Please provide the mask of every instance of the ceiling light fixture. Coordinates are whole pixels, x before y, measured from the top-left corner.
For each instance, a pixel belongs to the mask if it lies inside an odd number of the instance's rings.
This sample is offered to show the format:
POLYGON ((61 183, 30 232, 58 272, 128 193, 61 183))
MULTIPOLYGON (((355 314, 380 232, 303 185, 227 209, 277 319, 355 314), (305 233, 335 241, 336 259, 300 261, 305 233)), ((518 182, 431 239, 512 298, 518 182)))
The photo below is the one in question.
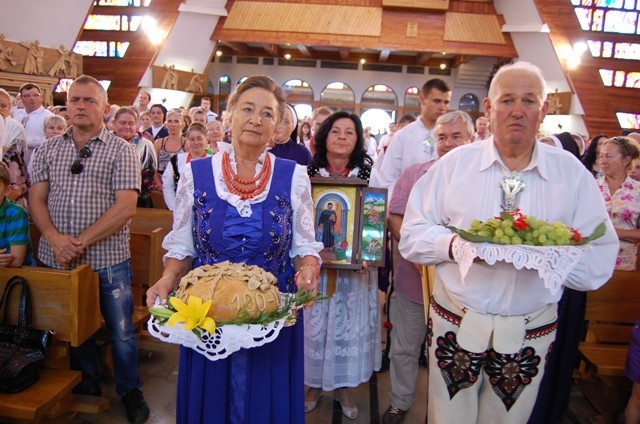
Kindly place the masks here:
POLYGON ((221 57, 223 54, 224 53, 220 50, 217 50, 215 54, 217 57, 221 57))
POLYGON ((287 53, 284 54, 284 58, 287 60, 290 60, 292 58, 291 54, 287 52, 287 53))
POLYGON ((364 65, 367 62, 365 58, 364 57, 359 60, 360 64, 364 65))
POLYGON ((153 17, 149 16, 145 16, 142 18, 141 25, 143 30, 152 44, 157 46, 163 43, 166 35, 158 26, 157 21, 153 17))
POLYGON ((440 69, 442 70, 446 70, 447 68, 447 64, 445 63, 441 63, 439 66, 440 69))

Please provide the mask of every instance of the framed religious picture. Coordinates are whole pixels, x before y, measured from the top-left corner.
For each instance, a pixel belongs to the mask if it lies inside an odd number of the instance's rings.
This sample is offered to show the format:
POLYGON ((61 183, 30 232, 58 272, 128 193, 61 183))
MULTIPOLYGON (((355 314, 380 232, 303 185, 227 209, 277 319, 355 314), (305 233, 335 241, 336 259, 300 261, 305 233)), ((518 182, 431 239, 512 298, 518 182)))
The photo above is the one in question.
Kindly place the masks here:
POLYGON ((315 177, 311 178, 314 215, 314 224, 316 232, 316 241, 323 242, 324 248, 320 253, 323 263, 322 268, 360 269, 361 265, 358 262, 359 247, 361 210, 360 193, 362 187, 366 185, 366 181, 349 178, 327 178, 315 177))
POLYGON ((380 267, 384 266, 385 262, 386 223, 387 205, 387 189, 363 187, 362 190, 362 214, 360 232, 361 253, 358 262, 367 261, 369 266, 380 267))
POLYGON ((373 266, 384 266, 384 261, 386 198, 386 190, 367 188, 366 181, 352 178, 331 178, 311 177, 314 215, 314 225, 316 233, 316 241, 323 242, 324 248, 320 253, 323 263, 322 268, 353 269, 362 269, 362 260, 366 260, 373 266), (366 244, 362 242, 363 234, 366 238, 366 244), (364 249, 368 249, 366 255, 362 254, 364 249), (376 246, 380 242, 380 251, 376 246))

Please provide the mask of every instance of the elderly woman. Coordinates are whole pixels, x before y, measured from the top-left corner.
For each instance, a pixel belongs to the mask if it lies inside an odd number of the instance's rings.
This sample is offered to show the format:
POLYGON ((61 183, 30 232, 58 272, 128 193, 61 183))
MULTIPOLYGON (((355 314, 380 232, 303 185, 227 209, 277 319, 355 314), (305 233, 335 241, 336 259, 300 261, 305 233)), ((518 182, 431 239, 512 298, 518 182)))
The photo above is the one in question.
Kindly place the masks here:
POLYGON ((121 107, 114 113, 114 133, 119 137, 129 142, 134 145, 140 159, 141 167, 141 186, 138 198, 137 206, 149 208, 153 207, 150 193, 154 187, 154 177, 157 165, 157 161, 155 151, 151 141, 143 137, 137 129, 138 118, 135 109, 131 107, 121 107))
POLYGON ((192 123, 189 127, 186 133, 187 145, 188 152, 180 153, 174 156, 170 160, 170 165, 163 175, 163 196, 168 209, 173 211, 175 206, 177 184, 187 165, 191 163, 191 160, 206 157, 208 154, 206 150, 207 141, 206 136, 206 130, 204 126, 198 123, 192 123))
POLYGON ((636 262, 638 243, 640 239, 640 182, 633 180, 627 173, 633 160, 639 157, 640 153, 636 143, 626 137, 614 137, 603 141, 599 149, 598 164, 603 175, 599 177, 597 181, 604 199, 608 212, 620 241, 620 249, 616 263, 616 270, 637 270, 636 262))
POLYGON ((224 142, 224 130, 222 122, 217 120, 206 123, 207 148, 208 154, 216 154, 219 150, 217 143, 224 142))
MULTIPOLYGON (((270 77, 256 76, 245 79, 228 98, 228 122, 232 131, 232 144, 220 144, 223 151, 210 157, 192 162, 180 178, 172 232, 165 239, 163 246, 167 251, 163 276, 147 293, 147 305, 152 306, 157 298, 165 300, 169 292, 176 289, 179 281, 192 267, 226 261, 259 266, 277 276, 279 291, 291 293, 300 288, 316 292, 320 244, 314 241, 310 184, 304 167, 275 157, 266 150, 284 111, 284 100, 281 88, 270 77), (235 248, 241 242, 243 249, 235 248)), ((190 348, 182 347, 180 352, 177 411, 177 423, 218 422, 242 422, 303 423, 303 326, 300 318, 295 325, 282 329, 277 339, 260 347, 239 350, 225 359, 211 361, 190 348)))
MULTIPOLYGON (((305 383, 309 388, 305 397, 305 410, 309 412, 315 408, 323 392, 335 390, 335 399, 340 402, 343 415, 354 420, 358 415, 358 408, 349 389, 369 380, 374 370, 379 370, 381 363, 381 328, 378 309, 377 270, 366 267, 362 271, 337 270, 337 290, 330 299, 318 302, 310 309, 305 311, 305 383)), ((333 114, 326 119, 315 136, 316 152, 312 164, 308 166, 310 176, 335 177, 369 179, 372 162, 370 157, 365 153, 362 124, 356 115, 341 111, 333 114)), ((325 270, 321 273, 319 284, 321 292, 326 292, 329 273, 325 270)))
POLYGON ((291 105, 287 104, 283 120, 276 132, 274 136, 273 145, 271 151, 275 156, 296 161, 299 165, 309 165, 312 161, 312 157, 308 149, 297 143, 297 124, 298 120, 295 110, 291 105))

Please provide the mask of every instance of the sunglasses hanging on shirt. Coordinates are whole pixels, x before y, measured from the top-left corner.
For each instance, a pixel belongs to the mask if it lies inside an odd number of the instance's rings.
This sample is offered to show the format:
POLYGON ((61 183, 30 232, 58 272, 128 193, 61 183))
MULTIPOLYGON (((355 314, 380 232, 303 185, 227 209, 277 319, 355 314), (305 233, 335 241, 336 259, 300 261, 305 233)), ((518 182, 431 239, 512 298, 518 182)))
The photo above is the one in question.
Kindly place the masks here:
POLYGON ((78 156, 76 160, 72 164, 70 168, 70 174, 77 175, 83 172, 84 168, 83 159, 91 157, 92 153, 91 149, 87 146, 83 146, 78 152, 78 156))

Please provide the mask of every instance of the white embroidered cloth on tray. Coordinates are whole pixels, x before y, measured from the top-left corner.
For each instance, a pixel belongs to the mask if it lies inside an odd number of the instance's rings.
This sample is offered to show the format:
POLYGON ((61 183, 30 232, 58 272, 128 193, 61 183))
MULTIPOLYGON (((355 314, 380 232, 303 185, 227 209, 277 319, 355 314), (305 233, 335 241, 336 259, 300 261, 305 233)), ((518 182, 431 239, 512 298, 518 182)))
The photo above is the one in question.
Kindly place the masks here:
MULTIPOLYGON (((176 344, 191 348, 212 361, 223 359, 242 348, 247 349, 261 346, 271 342, 277 338, 282 328, 295 324, 298 308, 292 306, 286 317, 264 324, 246 324, 218 326, 213 334, 198 328, 192 331, 184 330, 184 323, 177 323, 172 326, 168 326, 166 320, 163 323, 152 315, 147 326, 150 334, 160 340, 169 343, 176 344)), ((283 302, 288 294, 283 294, 283 302)))
POLYGON ((184 324, 176 324, 171 327, 165 324, 161 324, 153 316, 148 323, 148 330, 151 335, 165 342, 180 345, 191 348, 213 361, 225 358, 242 348, 247 349, 264 345, 276 339, 285 324, 286 318, 271 322, 264 325, 253 324, 235 325, 226 325, 218 327, 212 335, 202 330, 196 330, 201 336, 197 335, 192 331, 184 331, 184 324))
POLYGON ((480 258, 490 265, 495 264, 498 260, 513 264, 516 269, 535 269, 538 273, 539 277, 544 280, 545 286, 553 295, 561 289, 562 285, 585 252, 592 247, 587 244, 576 246, 539 246, 517 245, 504 245, 488 243, 472 243, 457 236, 453 243, 452 250, 453 255, 459 267, 463 283, 475 258, 480 258))

